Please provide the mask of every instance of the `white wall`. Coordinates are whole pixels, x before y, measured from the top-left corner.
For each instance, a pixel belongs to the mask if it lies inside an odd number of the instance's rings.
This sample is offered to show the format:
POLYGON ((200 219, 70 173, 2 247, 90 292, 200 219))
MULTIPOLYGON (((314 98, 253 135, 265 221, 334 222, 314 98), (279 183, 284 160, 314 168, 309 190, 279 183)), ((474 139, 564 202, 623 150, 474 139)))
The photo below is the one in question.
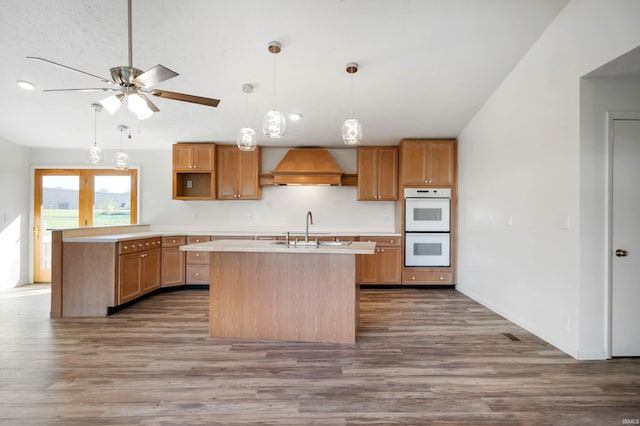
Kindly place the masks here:
POLYGON ((582 192, 580 121, 580 77, 640 44, 640 2, 633 0, 600 1, 596 0, 573 0, 565 8, 470 122, 459 137, 459 271, 458 289, 575 357, 580 357, 589 322, 580 308, 580 293, 593 290, 581 285, 586 274, 598 272, 598 265, 587 266, 580 260, 587 241, 581 238, 582 197, 599 199, 597 194, 582 192))
POLYGON ((12 144, 0 137, 0 289, 12 288, 29 282, 29 181, 29 148, 12 144))
POLYGON ((586 78, 581 80, 581 113, 580 117, 581 149, 581 212, 580 229, 581 247, 580 328, 580 356, 584 358, 601 358, 606 355, 608 342, 607 315, 606 303, 608 303, 607 288, 608 271, 605 265, 608 259, 606 226, 607 220, 607 190, 608 172, 607 131, 606 120, 607 112, 640 112, 640 78, 586 78))
MULTIPOLYGON (((313 187, 309 186, 287 187, 263 187, 263 199, 258 201, 181 201, 172 199, 171 150, 130 150, 129 155, 130 163, 140 167, 139 180, 140 223, 150 224, 159 228, 196 229, 211 229, 299 231, 304 230, 306 212, 311 209, 314 219, 312 230, 318 231, 328 230, 350 232, 361 231, 384 232, 394 232, 394 202, 357 202, 356 187, 313 187)), ((42 167, 76 166, 85 164, 85 153, 80 150, 32 149, 32 164, 42 167)), ((337 163, 347 173, 355 173, 357 169, 357 158, 355 149, 336 149, 330 151, 337 163)), ((262 171, 270 172, 286 153, 286 149, 268 148, 263 151, 262 171)), ((104 157, 109 161, 115 153, 107 152, 104 157)))

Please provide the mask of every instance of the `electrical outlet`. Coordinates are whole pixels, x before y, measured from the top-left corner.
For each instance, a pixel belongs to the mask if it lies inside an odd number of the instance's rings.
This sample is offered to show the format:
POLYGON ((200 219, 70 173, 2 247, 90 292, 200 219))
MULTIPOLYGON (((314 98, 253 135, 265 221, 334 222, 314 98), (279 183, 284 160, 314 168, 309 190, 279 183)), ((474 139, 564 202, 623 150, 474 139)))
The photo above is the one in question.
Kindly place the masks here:
POLYGON ((186 187, 187 189, 191 189, 193 187, 193 183, 192 180, 186 180, 186 187))

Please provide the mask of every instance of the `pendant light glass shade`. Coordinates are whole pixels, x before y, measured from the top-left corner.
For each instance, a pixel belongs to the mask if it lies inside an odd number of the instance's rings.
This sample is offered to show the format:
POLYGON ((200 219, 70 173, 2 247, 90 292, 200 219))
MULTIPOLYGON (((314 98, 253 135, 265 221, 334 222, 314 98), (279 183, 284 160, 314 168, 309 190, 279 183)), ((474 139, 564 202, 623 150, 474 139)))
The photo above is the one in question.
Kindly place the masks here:
POLYGON ((284 115, 275 109, 266 113, 263 120, 263 133, 269 138, 279 138, 284 135, 286 128, 286 121, 284 115))
POLYGON ((257 141, 257 136, 255 131, 251 128, 246 127, 240 129, 237 138, 237 145, 240 150, 247 151, 253 151, 256 149, 257 141))
POLYGON ((281 53, 281 45, 278 41, 273 41, 268 44, 268 49, 273 55, 273 110, 267 112, 264 116, 262 129, 265 136, 272 139, 276 139, 281 137, 284 135, 286 128, 286 120, 283 114, 276 110, 276 73, 275 60, 276 54, 281 53))
POLYGON ((128 129, 127 126, 122 125, 118 125, 117 128, 120 132, 120 151, 115 154, 114 163, 115 161, 115 170, 123 170, 128 169, 128 155, 123 150, 123 133, 128 129))
POLYGON ((94 165, 98 165, 103 164, 104 160, 104 156, 103 152, 101 148, 97 146, 97 112, 102 111, 102 106, 98 104, 92 104, 91 107, 94 111, 94 141, 92 145, 90 145, 87 159, 90 164, 94 165))
POLYGON ((351 75, 350 82, 350 89, 351 117, 344 122, 342 126, 342 135, 343 143, 347 145, 357 145, 362 141, 363 137, 362 125, 357 119, 353 118, 353 74, 358 71, 358 64, 354 62, 351 62, 346 65, 346 72, 351 75))
POLYGON ((357 145, 362 141, 363 137, 362 127, 360 123, 357 119, 348 119, 343 123, 342 130, 342 136, 344 144, 351 145, 357 145))
POLYGON ((254 151, 256 147, 257 143, 257 137, 256 133, 253 129, 249 127, 248 121, 249 111, 249 96, 253 91, 253 86, 250 84, 242 84, 242 92, 246 94, 246 126, 240 129, 237 136, 237 145, 240 150, 245 151, 254 151))
POLYGON ((115 169, 118 170, 124 170, 128 169, 128 156, 129 155, 124 152, 121 151, 116 153, 115 158, 115 169))

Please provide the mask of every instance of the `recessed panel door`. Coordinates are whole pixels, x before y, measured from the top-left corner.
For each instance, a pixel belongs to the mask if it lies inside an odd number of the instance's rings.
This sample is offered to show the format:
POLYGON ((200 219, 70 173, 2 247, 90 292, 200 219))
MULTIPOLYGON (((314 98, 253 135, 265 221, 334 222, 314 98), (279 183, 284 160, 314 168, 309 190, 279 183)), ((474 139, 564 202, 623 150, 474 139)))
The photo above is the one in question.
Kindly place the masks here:
POLYGON ((612 356, 640 356, 640 208, 640 120, 614 120, 613 131, 613 205, 612 230, 612 356))

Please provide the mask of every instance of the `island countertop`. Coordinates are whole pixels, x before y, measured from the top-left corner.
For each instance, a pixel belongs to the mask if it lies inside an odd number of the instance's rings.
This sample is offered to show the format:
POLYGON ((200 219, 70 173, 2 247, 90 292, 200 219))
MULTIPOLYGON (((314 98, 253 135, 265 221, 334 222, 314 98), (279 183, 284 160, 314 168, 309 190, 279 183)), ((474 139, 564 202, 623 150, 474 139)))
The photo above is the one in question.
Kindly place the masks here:
POLYGON ((214 241, 179 246, 181 251, 232 252, 284 253, 287 254, 301 253, 320 254, 374 254, 376 242, 352 241, 346 245, 340 245, 321 243, 317 246, 293 245, 289 245, 281 241, 277 242, 266 240, 218 240, 214 241))

